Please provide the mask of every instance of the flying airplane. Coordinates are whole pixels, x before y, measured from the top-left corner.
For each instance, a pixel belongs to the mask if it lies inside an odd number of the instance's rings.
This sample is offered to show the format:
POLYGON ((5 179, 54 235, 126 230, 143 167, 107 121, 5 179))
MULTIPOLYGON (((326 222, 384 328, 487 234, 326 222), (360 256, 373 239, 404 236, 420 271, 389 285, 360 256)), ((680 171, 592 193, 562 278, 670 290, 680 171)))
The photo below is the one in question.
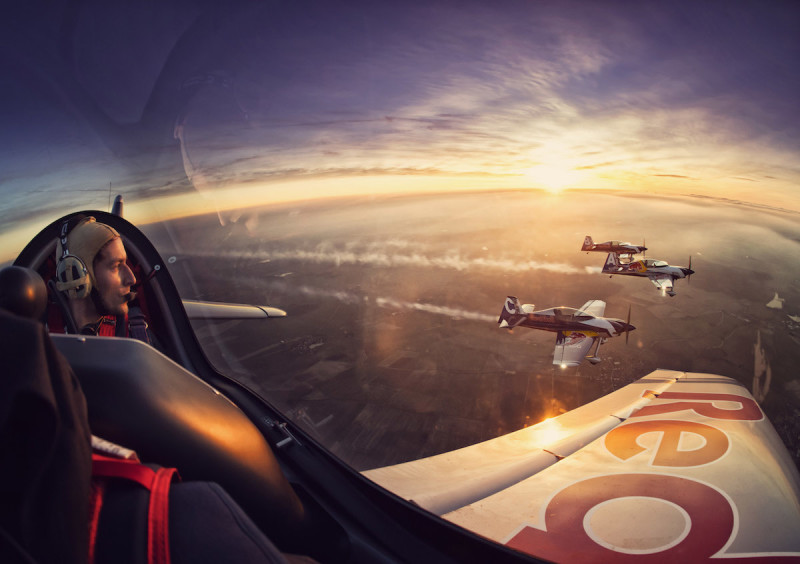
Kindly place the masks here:
POLYGON ((607 241, 602 243, 594 243, 592 237, 587 235, 584 240, 581 251, 592 252, 597 252, 616 253, 629 256, 647 251, 647 248, 643 245, 634 245, 628 242, 624 242, 616 240, 607 241))
POLYGON ((609 253, 602 270, 603 274, 647 277, 664 294, 671 296, 677 295, 673 288, 675 280, 690 277, 694 272, 691 267, 691 255, 688 267, 670 265, 663 260, 651 259, 642 259, 625 263, 621 262, 618 253, 609 253))
POLYGON ((630 324, 630 309, 626 323, 619 319, 602 317, 607 303, 600 300, 590 300, 578 309, 563 307, 558 307, 535 311, 533 304, 521 304, 516 297, 508 295, 498 321, 500 327, 512 329, 519 326, 548 331, 557 333, 553 364, 559 365, 563 368, 570 366, 578 366, 584 358, 594 365, 601 361, 598 355, 600 345, 608 338, 625 333, 627 343, 628 333, 636 328, 630 324), (596 343, 595 351, 591 356, 586 355, 596 343))

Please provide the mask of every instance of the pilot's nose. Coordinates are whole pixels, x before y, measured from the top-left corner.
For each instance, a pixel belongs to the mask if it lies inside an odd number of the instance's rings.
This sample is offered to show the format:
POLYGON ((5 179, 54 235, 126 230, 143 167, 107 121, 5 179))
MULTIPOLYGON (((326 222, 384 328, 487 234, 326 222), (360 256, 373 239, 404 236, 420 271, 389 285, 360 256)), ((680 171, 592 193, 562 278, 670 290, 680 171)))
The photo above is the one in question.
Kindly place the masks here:
POLYGON ((127 264, 125 262, 122 266, 123 270, 122 283, 126 286, 133 286, 136 281, 135 275, 127 264))

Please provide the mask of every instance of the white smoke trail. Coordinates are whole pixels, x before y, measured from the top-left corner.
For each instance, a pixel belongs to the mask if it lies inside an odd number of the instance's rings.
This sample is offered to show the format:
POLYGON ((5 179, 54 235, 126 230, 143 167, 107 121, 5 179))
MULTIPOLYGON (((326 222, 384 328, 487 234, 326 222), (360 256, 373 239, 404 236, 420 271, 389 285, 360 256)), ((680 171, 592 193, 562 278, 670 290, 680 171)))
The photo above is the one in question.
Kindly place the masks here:
MULTIPOLYGON (((497 315, 491 315, 477 311, 443 306, 434 304, 404 301, 389 297, 378 297, 374 299, 375 305, 382 308, 398 310, 408 310, 419 311, 454 318, 493 322, 497 319, 497 315)), ((303 285, 296 286, 280 281, 274 281, 266 284, 269 289, 296 293, 315 298, 334 299, 349 305, 356 305, 360 303, 370 303, 370 298, 366 296, 361 296, 351 292, 330 290, 303 285)))
POLYGON ((486 321, 493 322, 497 320, 497 316, 490 315, 472 310, 467 310, 459 308, 452 308, 438 305, 415 302, 409 302, 388 298, 379 297, 375 300, 377 305, 380 307, 396 309, 406 309, 426 312, 453 318, 460 318, 481 321, 486 321))
POLYGON ((327 289, 313 288, 305 285, 301 285, 296 288, 298 292, 304 295, 312 297, 332 298, 349 305, 354 305, 368 300, 367 298, 358 296, 349 292, 344 291, 326 290, 327 289))
POLYGON ((601 270, 596 267, 580 267, 564 263, 508 258, 497 259, 478 257, 472 258, 453 251, 437 256, 431 256, 417 252, 403 253, 379 251, 368 251, 360 252, 352 250, 319 248, 314 250, 295 249, 291 250, 263 250, 248 252, 225 251, 224 253, 199 253, 192 256, 222 257, 227 258, 265 262, 282 260, 308 262, 318 264, 332 264, 338 267, 347 265, 389 268, 405 267, 434 268, 463 272, 474 269, 504 272, 520 272, 543 271, 566 274, 594 274, 601 270))
POLYGON ((267 281, 258 280, 259 285, 269 291, 277 291, 282 293, 295 294, 300 294, 308 297, 334 299, 348 305, 356 305, 363 302, 368 302, 369 298, 345 291, 316 288, 305 285, 298 285, 289 283, 283 280, 267 281))

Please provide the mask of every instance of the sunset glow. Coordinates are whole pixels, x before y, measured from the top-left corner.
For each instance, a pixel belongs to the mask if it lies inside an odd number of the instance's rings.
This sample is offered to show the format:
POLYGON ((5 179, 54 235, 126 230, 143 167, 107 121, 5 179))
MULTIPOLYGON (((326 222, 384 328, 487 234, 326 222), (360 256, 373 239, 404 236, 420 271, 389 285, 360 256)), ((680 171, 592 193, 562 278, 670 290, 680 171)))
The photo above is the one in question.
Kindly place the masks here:
MULTIPOLYGON (((699 6, 689 2, 625 5, 577 2, 559 3, 402 5, 372 3, 336 10, 322 3, 309 12, 270 10, 250 12, 245 20, 265 18, 262 26, 234 18, 219 30, 225 38, 209 53, 170 52, 195 15, 189 7, 175 15, 152 6, 149 21, 163 21, 158 30, 130 28, 124 43, 113 26, 81 28, 69 64, 78 78, 52 83, 48 96, 29 96, 26 74, 12 64, 5 72, 0 160, 0 219, 11 232, 33 217, 37 226, 67 209, 108 209, 112 195, 119 193, 148 220, 298 200, 356 195, 499 189, 542 189, 556 194, 566 189, 615 190, 646 194, 699 195, 800 211, 799 126, 796 115, 799 38, 797 11, 782 3, 699 6), (169 60, 176 84, 193 85, 178 93, 156 79, 169 60)), ((57 40, 37 41, 9 27, 31 72, 47 75, 59 47, 57 40)))

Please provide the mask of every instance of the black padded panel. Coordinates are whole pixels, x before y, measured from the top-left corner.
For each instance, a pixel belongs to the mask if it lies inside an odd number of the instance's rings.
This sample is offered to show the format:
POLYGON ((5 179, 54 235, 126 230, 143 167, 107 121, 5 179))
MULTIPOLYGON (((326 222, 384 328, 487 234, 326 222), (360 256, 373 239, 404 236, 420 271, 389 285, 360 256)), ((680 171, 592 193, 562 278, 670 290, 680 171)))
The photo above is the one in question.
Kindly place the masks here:
POLYGON ((39 320, 43 315, 47 306, 47 289, 41 276, 34 269, 17 266, 8 266, 0 270, 0 307, 20 316, 30 319, 39 320))
POLYGON ((284 476, 265 438, 241 410, 216 390, 156 350, 138 340, 68 335, 52 335, 53 341, 75 370, 87 399, 90 426, 94 434, 137 451, 143 461, 178 468, 183 479, 213 481, 222 485, 266 532, 277 539, 297 527, 304 517, 302 505, 284 476))

